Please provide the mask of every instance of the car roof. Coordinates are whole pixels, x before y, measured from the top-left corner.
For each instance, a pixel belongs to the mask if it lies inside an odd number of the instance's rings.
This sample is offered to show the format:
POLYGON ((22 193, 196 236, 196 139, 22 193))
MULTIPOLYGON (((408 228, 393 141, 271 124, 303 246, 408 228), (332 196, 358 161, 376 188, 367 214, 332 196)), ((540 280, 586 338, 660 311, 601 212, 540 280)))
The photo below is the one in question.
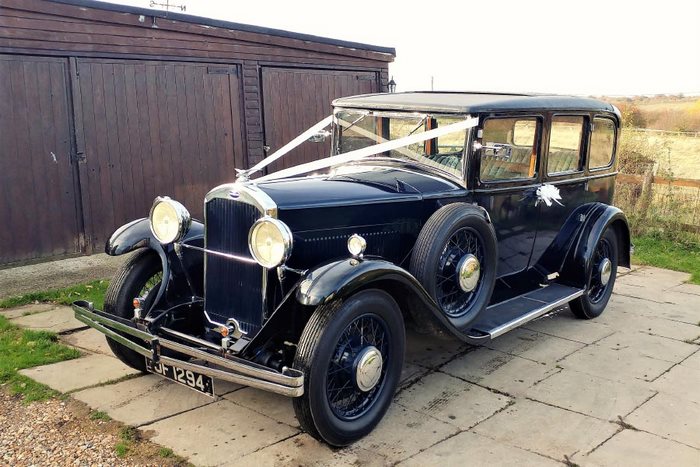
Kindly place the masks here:
POLYGON ((468 92, 445 92, 422 91, 414 92, 367 94, 341 98, 334 100, 332 104, 335 107, 383 110, 454 113, 475 113, 509 111, 573 110, 582 111, 601 111, 619 113, 613 105, 596 99, 583 97, 559 95, 535 94, 519 94, 468 92))

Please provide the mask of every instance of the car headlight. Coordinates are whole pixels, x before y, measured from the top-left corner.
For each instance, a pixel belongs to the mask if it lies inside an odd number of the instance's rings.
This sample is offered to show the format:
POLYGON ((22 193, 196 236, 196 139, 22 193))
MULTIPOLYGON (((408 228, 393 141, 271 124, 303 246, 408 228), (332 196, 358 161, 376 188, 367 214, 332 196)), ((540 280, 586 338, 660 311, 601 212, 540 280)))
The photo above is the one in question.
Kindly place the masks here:
POLYGON ((158 241, 163 244, 172 243, 182 238, 189 228, 191 224, 191 218, 190 214, 182 204, 167 197, 158 197, 155 200, 150 212, 149 218, 151 231, 158 241))
POLYGON ((254 259, 261 265, 266 268, 273 268, 283 263, 289 258, 292 248, 292 234, 288 226, 279 220, 269 217, 264 217, 256 221, 251 228, 249 234, 249 249, 254 259))

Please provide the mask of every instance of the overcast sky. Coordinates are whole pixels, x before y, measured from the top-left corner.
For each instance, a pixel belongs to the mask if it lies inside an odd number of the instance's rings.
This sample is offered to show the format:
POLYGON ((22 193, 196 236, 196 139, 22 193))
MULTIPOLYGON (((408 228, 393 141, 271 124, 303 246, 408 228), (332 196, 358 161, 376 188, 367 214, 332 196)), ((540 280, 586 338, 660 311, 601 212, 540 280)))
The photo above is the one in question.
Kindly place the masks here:
MULTIPOLYGON (((589 0, 583 2, 535 0, 432 1, 422 2, 375 0, 276 1, 272 0, 239 1, 225 0, 171 0, 172 4, 187 4, 187 14, 202 16, 396 48, 397 56, 389 68, 400 90, 430 89, 432 75, 436 90, 524 91, 595 95, 678 94, 700 94, 700 0, 631 1, 589 0)), ((111 0, 115 2, 148 8, 149 0, 111 0)))

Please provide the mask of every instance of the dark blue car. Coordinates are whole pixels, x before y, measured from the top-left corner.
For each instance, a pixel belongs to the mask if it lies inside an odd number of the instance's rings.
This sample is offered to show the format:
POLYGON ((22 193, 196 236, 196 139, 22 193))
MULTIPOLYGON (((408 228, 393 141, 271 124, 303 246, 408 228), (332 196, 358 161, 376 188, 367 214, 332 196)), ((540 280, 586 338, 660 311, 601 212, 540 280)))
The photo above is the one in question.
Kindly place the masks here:
POLYGON ((214 377, 294 397, 295 413, 304 431, 335 446, 346 445, 369 433, 387 412, 402 371, 407 324, 422 332, 448 336, 479 345, 567 303, 578 318, 591 319, 603 313, 612 292, 618 266, 629 267, 631 243, 625 215, 613 205, 620 112, 611 104, 587 98, 541 95, 418 92, 356 96, 334 100, 332 115, 256 166, 239 173, 235 182, 215 188, 206 195, 204 222, 192 220, 185 206, 166 197, 157 198, 149 215, 117 229, 105 246, 110 256, 133 252, 110 285, 102 311, 83 301, 73 304, 77 318, 106 334, 115 356, 134 368, 159 374, 213 396, 214 377), (331 154, 326 158, 267 174, 264 168, 301 144, 324 144, 331 154))

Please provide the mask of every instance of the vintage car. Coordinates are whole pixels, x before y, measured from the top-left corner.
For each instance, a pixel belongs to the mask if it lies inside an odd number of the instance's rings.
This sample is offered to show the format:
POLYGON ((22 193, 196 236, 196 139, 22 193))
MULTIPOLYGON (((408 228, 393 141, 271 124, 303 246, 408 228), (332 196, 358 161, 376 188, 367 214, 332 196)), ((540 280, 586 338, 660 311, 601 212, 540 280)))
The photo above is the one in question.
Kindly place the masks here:
POLYGON ((110 346, 117 358, 140 371, 155 372, 213 397, 215 378, 290 396, 302 429, 334 446, 346 445, 368 434, 385 415, 400 380, 405 349, 405 326, 479 345, 568 303, 575 316, 588 320, 603 313, 613 290, 618 266, 630 267, 630 235, 625 215, 612 204, 616 171, 615 156, 621 113, 612 105, 589 98, 546 95, 428 92, 358 95, 334 100, 332 114, 251 169, 239 171, 234 182, 214 188, 204 198, 204 222, 192 220, 185 206, 167 197, 157 197, 148 216, 120 227, 106 243, 109 256, 132 252, 110 284, 103 311, 84 301, 74 303, 76 318, 106 334, 110 346), (330 157, 265 174, 264 168, 302 144, 325 144, 330 157))

